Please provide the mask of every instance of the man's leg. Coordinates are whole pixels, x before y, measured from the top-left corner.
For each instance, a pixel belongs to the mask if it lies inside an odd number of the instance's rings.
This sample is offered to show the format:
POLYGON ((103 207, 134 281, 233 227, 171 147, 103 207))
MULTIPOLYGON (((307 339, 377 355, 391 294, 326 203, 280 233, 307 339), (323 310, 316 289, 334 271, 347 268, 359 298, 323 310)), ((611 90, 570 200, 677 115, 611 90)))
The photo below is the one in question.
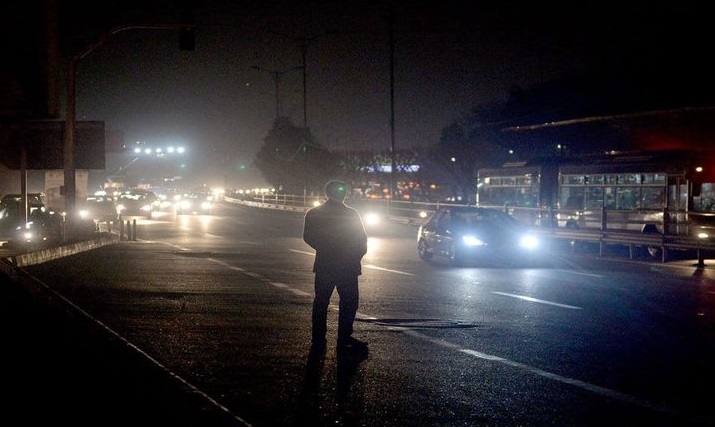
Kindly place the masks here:
POLYGON ((314 286, 315 292, 312 314, 312 344, 318 346, 325 345, 326 341, 327 325, 327 316, 329 303, 334 289, 334 284, 322 279, 316 274, 314 286))
POLYGON ((348 339, 352 336, 354 320, 357 312, 359 300, 358 276, 344 280, 337 284, 337 289, 339 297, 338 341, 339 343, 348 339))

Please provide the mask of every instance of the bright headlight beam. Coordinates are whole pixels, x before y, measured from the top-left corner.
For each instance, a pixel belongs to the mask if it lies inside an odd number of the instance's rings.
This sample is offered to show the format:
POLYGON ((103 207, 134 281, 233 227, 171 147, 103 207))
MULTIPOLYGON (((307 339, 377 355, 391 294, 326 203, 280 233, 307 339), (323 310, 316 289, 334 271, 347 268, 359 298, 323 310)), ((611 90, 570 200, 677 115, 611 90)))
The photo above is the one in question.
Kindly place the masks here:
POLYGON ((470 246, 481 246, 486 244, 485 242, 481 240, 474 236, 468 235, 466 235, 462 237, 463 242, 467 245, 470 246))
POLYGON ((522 237, 520 243, 521 246, 528 249, 532 249, 538 247, 539 243, 538 239, 534 236, 528 235, 522 237))

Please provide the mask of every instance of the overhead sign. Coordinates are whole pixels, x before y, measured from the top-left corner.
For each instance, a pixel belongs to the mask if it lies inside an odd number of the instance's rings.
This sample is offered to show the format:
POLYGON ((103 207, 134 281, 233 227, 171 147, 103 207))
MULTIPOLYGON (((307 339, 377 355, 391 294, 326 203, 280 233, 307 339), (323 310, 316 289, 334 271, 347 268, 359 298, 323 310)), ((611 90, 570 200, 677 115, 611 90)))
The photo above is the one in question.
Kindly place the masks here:
MULTIPOLYGON (((0 161, 12 170, 20 170, 23 148, 26 156, 26 170, 37 170, 63 169, 64 127, 65 121, 35 121, 11 124, 0 124, 0 161)), ((76 133, 74 141, 74 163, 75 169, 93 170, 105 170, 105 130, 103 121, 79 121, 75 127, 76 133)))

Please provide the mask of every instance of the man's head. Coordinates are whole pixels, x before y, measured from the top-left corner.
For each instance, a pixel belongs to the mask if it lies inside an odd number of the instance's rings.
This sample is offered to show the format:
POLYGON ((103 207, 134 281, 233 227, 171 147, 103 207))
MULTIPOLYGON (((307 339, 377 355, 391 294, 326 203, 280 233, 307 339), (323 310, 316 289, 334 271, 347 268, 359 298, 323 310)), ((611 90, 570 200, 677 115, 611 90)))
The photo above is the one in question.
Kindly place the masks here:
POLYGON ((341 181, 337 180, 332 180, 327 183, 325 187, 325 194, 328 199, 339 201, 343 202, 347 194, 347 184, 341 181))

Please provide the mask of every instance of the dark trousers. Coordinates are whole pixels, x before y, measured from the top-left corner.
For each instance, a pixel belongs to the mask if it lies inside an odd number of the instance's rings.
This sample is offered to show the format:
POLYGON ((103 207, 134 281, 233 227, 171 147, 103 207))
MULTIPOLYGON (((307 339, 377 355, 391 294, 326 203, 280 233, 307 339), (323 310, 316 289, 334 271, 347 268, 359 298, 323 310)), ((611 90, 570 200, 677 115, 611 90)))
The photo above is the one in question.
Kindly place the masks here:
POLYGON ((339 300, 338 329, 338 340, 349 338, 353 332, 353 323, 357 313, 359 297, 358 282, 358 276, 342 277, 344 278, 324 277, 318 272, 315 277, 315 295, 313 303, 312 320, 312 336, 313 342, 318 342, 325 339, 327 330, 327 317, 330 300, 334 290, 337 289, 339 300))

